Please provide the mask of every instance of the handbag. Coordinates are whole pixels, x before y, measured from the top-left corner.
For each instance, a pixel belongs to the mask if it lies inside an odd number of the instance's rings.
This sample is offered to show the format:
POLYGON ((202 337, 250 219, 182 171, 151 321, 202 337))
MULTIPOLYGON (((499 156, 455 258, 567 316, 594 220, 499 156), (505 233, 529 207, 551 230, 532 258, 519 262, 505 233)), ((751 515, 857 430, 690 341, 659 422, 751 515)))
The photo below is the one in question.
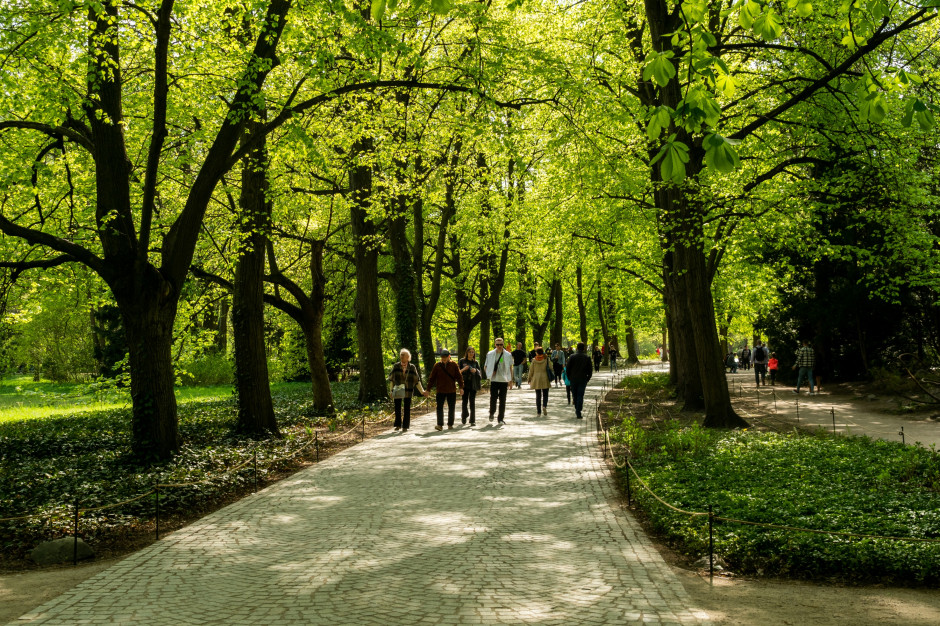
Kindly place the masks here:
POLYGON ((570 387, 570 381, 567 375, 567 368, 564 368, 562 372, 562 378, 565 385, 566 386, 570 387))
POLYGON ((392 391, 392 399, 401 399, 406 397, 406 390, 404 384, 400 384, 398 385, 394 385, 392 391))
POLYGON ((555 375, 554 375, 552 366, 550 362, 546 362, 546 367, 548 378, 548 380, 551 384, 555 379, 555 375))

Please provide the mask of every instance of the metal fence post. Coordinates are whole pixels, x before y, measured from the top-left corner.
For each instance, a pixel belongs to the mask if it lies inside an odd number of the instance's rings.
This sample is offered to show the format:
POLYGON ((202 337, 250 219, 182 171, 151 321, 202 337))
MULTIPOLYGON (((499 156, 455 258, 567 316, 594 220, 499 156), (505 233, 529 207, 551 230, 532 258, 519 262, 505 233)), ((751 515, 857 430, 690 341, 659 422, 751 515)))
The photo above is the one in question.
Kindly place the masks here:
POLYGON ((79 502, 77 497, 74 504, 74 516, 73 539, 73 566, 77 565, 78 539, 79 513, 79 502))
POLYGON ((160 536, 160 502, 159 487, 159 483, 157 483, 154 488, 155 498, 155 530, 156 540, 159 540, 160 536))
POLYGON ((710 503, 708 517, 709 537, 709 568, 710 584, 713 584, 714 564, 714 545, 713 522, 714 515, 713 512, 713 507, 710 503))
POLYGON ((364 441, 365 435, 365 424, 366 422, 364 414, 362 417, 362 423, 361 428, 362 426, 361 437, 361 441, 364 441))
POLYGON ((316 462, 319 462, 320 458, 318 432, 319 431, 315 430, 315 443, 314 441, 316 456, 316 462))
MULTIPOLYGON (((630 473, 631 473, 630 467, 628 464, 626 474, 626 485, 628 502, 628 506, 632 506, 632 494, 630 473)), ((626 454, 625 456, 625 463, 626 461, 626 454)))
POLYGON ((902 440, 902 445, 906 445, 904 429, 903 425, 901 428, 901 429, 898 434, 901 436, 902 440))
POLYGON ((800 418, 799 411, 799 400, 797 397, 796 402, 796 414, 797 422, 799 423, 800 418))
POLYGON ((257 449, 255 449, 253 453, 253 462, 254 484, 254 492, 257 493, 259 488, 259 480, 257 460, 257 449))

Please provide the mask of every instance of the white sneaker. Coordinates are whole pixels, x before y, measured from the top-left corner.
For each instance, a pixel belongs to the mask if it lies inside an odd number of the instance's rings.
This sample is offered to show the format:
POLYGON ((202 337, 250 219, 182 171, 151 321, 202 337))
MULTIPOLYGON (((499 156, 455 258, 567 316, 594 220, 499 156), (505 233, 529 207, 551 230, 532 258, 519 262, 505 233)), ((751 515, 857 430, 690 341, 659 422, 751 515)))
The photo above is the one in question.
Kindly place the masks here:
POLYGON ((816 394, 817 393, 812 391, 810 392, 809 393, 810 396, 815 396, 816 394))

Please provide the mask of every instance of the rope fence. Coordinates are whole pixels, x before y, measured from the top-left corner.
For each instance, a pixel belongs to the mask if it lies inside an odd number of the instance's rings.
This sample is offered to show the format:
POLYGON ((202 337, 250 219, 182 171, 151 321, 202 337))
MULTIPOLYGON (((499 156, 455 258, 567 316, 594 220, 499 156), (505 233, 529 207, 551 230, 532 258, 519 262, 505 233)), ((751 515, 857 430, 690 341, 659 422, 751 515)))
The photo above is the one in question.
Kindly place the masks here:
MULTIPOLYGON (((598 401, 596 425, 599 431, 599 438, 604 440, 604 458, 610 460, 616 469, 629 469, 625 474, 628 507, 633 505, 633 478, 649 495, 661 504, 676 513, 690 517, 707 517, 709 526, 709 576, 712 580, 714 576, 714 522, 717 521, 771 529, 847 538, 910 542, 932 544, 940 544, 940 538, 928 538, 880 535, 808 528, 764 522, 758 522, 717 515, 710 504, 708 511, 694 511, 686 510, 668 502, 655 492, 642 478, 629 460, 629 449, 622 454, 623 461, 619 463, 610 438, 610 431, 606 427, 598 401)), ((623 407, 623 397, 621 397, 616 419, 620 417, 623 407)))
MULTIPOLYGON (((395 418, 393 411, 381 419, 368 421, 364 415, 345 431, 328 437, 322 437, 320 429, 314 429, 312 437, 301 446, 282 456, 269 457, 259 468, 257 450, 245 461, 220 473, 196 481, 155 483, 152 489, 122 501, 93 507, 80 507, 78 499, 70 509, 0 518, 0 522, 9 522, 39 519, 49 522, 71 518, 74 538, 73 564, 77 564, 77 547, 80 515, 84 514, 109 510, 139 501, 150 496, 154 496, 155 524, 156 539, 160 538, 160 489, 182 488, 208 484, 233 475, 251 465, 253 466, 254 490, 258 492, 260 472, 295 458, 313 446, 316 451, 316 462, 320 462, 320 449, 322 445, 344 439, 356 430, 360 431, 361 441, 365 439, 366 425, 379 426, 395 418)), ((431 398, 424 398, 412 407, 412 411, 422 406, 427 413, 431 398)))

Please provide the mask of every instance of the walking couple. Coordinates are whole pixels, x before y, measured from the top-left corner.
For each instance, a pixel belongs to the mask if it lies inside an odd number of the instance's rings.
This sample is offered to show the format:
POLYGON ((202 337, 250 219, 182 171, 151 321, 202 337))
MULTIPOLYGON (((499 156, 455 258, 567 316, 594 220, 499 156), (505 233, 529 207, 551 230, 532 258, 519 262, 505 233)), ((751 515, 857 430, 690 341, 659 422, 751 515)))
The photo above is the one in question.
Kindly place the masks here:
MULTIPOLYGON (((577 418, 582 419, 583 400, 586 388, 592 374, 592 364, 591 359, 586 353, 586 346, 583 342, 577 344, 577 351, 567 359, 564 366, 561 370, 560 375, 573 398, 577 418)), ((547 414, 548 395, 552 380, 555 376, 553 372, 552 365, 542 348, 538 347, 535 351, 535 356, 530 364, 529 385, 536 393, 536 403, 537 415, 547 414)))

